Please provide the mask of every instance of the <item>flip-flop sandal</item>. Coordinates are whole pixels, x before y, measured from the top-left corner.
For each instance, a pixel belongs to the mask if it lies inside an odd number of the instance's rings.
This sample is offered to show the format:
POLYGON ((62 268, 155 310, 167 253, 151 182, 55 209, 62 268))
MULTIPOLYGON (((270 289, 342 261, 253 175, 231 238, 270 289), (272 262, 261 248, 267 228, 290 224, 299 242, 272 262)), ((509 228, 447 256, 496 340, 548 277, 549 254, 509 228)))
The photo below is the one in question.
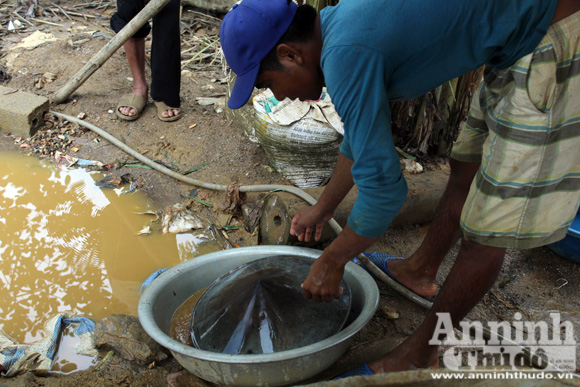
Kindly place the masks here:
POLYGON ((154 101, 154 103, 157 108, 157 115, 160 120, 166 122, 170 122, 175 121, 181 118, 182 115, 181 112, 180 108, 170 107, 163 102, 158 101, 154 101), (174 116, 167 117, 163 117, 162 112, 165 111, 170 110, 172 109, 176 109, 180 110, 180 112, 178 115, 174 116))
POLYGON ((147 103, 148 97, 135 94, 124 94, 121 98, 116 108, 116 114, 120 119, 128 121, 133 121, 140 117, 147 103), (135 109, 136 113, 134 116, 129 116, 124 114, 118 109, 122 107, 129 107, 135 109))
MULTIPOLYGON (((392 255, 375 251, 375 252, 371 254, 363 253, 365 256, 388 276, 395 281, 406 288, 406 286, 402 285, 398 280, 394 278, 388 269, 387 262, 390 260, 395 260, 404 259, 404 258, 392 256, 392 255)), ((428 301, 433 301, 436 296, 431 296, 427 297, 418 295, 417 296, 422 298, 428 301)), ((360 265, 363 267, 364 269, 364 265, 360 265)))

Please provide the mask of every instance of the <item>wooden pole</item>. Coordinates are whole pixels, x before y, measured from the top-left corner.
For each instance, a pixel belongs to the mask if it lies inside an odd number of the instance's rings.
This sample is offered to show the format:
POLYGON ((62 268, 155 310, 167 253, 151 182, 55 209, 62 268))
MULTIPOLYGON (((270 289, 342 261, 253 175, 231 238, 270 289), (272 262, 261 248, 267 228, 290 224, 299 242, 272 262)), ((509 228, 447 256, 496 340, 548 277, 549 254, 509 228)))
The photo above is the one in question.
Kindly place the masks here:
POLYGON ((75 90, 79 87, 97 70, 132 36, 149 20, 161 10, 170 0, 151 0, 143 9, 96 54, 91 59, 84 67, 80 70, 63 86, 54 94, 53 103, 59 104, 65 102, 75 90))

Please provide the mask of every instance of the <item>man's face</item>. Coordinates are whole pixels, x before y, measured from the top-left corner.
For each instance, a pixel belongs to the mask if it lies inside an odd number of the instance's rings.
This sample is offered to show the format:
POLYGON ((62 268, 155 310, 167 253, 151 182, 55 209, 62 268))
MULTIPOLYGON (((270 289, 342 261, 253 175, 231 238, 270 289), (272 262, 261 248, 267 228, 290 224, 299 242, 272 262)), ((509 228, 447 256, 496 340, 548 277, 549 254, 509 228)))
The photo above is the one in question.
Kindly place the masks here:
POLYGON ((309 100, 316 100, 320 98, 322 92, 323 82, 323 77, 320 68, 309 68, 291 63, 289 64, 283 64, 283 70, 277 71, 263 71, 259 76, 256 83, 256 88, 269 88, 273 93, 276 99, 281 101, 287 97, 293 100, 298 99, 302 101, 309 100))

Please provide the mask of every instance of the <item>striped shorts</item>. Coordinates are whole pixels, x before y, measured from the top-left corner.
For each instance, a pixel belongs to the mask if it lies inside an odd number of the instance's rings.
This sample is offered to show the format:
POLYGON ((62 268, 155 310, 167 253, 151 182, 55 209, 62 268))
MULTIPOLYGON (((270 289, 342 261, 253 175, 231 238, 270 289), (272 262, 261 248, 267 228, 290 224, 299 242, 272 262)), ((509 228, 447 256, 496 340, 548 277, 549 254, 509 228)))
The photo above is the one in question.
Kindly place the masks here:
POLYGON ((510 68, 502 70, 486 67, 484 79, 474 97, 468 118, 452 150, 451 158, 461 161, 480 164, 462 211, 460 225, 463 236, 466 240, 489 246, 523 249, 545 245, 563 239, 580 206, 580 11, 550 26, 544 38, 532 53, 522 58, 510 68))

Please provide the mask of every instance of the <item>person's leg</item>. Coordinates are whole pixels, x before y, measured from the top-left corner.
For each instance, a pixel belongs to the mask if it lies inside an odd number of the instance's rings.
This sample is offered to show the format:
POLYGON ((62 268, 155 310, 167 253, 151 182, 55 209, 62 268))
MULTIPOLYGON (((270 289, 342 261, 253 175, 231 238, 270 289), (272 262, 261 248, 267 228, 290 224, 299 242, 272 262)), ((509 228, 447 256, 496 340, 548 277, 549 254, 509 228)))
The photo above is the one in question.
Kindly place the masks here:
MULTIPOLYGON (((148 87, 145 75, 145 38, 131 38, 124 44, 124 48, 132 76, 133 80, 133 88, 132 92, 133 94, 142 96, 146 98, 148 97, 148 87)), ((122 106, 118 108, 121 113, 130 117, 135 116, 138 112, 132 107, 126 106, 122 106)))
POLYGON ((418 249, 410 258, 403 260, 389 260, 388 265, 389 272, 402 284, 419 295, 427 297, 434 295, 437 290, 436 277, 439 266, 451 248, 460 237, 459 222, 462 208, 467 196, 474 177, 480 167, 480 163, 469 163, 456 160, 452 158, 450 160, 451 174, 445 191, 436 211, 432 222, 425 238, 418 249))
MULTIPOLYGON (((151 29, 150 24, 146 23, 129 39, 125 42, 124 47, 133 80, 133 86, 132 95, 130 94, 123 96, 118 106, 117 114, 122 118, 135 117, 140 113, 134 108, 136 107, 142 110, 146 104, 148 96, 148 87, 145 76, 145 38, 149 33, 151 29)), ((117 33, 126 26, 129 21, 142 10, 145 4, 145 0, 117 0, 117 10, 112 16, 110 21, 111 29, 117 33)))
POLYGON ((180 104, 181 60, 179 15, 180 13, 180 0, 171 0, 153 19, 153 38, 152 42, 151 69, 152 78, 151 87, 151 95, 154 101, 161 102, 172 108, 161 112, 161 116, 165 118, 173 117, 180 114, 180 104))
MULTIPOLYGON (((437 313, 450 313, 454 326, 475 306, 496 280, 507 248, 525 249, 538 247, 563 238, 580 205, 580 187, 575 174, 580 163, 580 139, 577 135, 577 118, 580 113, 580 99, 571 91, 578 90, 580 81, 573 70, 580 61, 580 12, 551 27, 534 52, 522 58, 508 70, 489 70, 480 100, 490 104, 486 109, 485 125, 489 130, 480 155, 481 166, 475 177, 463 206, 459 224, 463 240, 457 259, 424 322, 407 340, 392 352, 370 364, 371 371, 384 372, 436 366, 437 361, 437 346, 428 345, 437 324, 437 313)), ((462 152, 470 147, 454 147, 453 154, 466 162, 470 152, 462 152)), ((485 130, 480 124, 473 127, 485 130)))
POLYGON ((501 268, 506 249, 481 245, 463 240, 458 256, 443 286, 427 316, 418 329, 397 348, 385 356, 369 364, 370 369, 376 373, 393 372, 418 368, 425 368, 436 367, 438 363, 437 352, 438 346, 429 344, 438 321, 437 313, 449 313, 455 327, 465 316, 483 297, 493 285, 501 268))

